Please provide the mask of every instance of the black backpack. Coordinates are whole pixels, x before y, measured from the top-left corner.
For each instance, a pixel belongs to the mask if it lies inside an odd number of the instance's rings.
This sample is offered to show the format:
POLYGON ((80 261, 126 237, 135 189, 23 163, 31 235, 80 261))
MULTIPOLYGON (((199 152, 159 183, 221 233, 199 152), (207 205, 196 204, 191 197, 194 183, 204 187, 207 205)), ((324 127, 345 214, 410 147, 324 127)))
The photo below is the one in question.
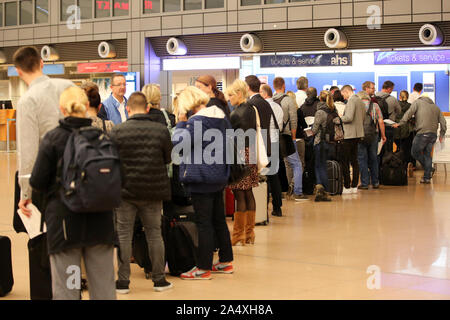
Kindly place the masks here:
POLYGON ((336 143, 341 142, 344 138, 344 133, 342 121, 341 119, 335 110, 332 111, 327 109, 326 111, 327 115, 327 119, 326 123, 325 130, 322 130, 321 140, 330 143, 336 143), (339 124, 334 123, 334 118, 339 118, 339 124))
POLYGON ((364 143, 368 145, 370 145, 374 140, 377 136, 377 125, 375 121, 376 120, 372 118, 373 105, 373 101, 370 101, 369 107, 367 112, 365 113, 364 122, 363 120, 364 132, 364 137, 362 141, 364 143))
POLYGON ((119 157, 116 148, 108 136, 103 133, 100 129, 92 127, 83 127, 81 128, 72 130, 72 134, 70 135, 65 148, 61 168, 61 198, 64 204, 73 212, 106 212, 118 207, 121 201, 121 177, 119 157))
POLYGON ((389 96, 384 97, 380 97, 378 96, 374 98, 376 98, 381 111, 383 116, 383 119, 389 119, 390 114, 389 113, 389 107, 387 101, 386 101, 389 96))

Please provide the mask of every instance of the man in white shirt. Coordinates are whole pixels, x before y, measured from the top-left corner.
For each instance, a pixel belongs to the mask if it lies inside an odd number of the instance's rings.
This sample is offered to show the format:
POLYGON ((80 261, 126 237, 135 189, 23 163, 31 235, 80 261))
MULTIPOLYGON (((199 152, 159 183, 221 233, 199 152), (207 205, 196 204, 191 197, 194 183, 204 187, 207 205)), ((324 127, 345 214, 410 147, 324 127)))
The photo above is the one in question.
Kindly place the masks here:
POLYGON ((303 77, 298 78, 297 82, 297 86, 298 90, 295 94, 296 94, 296 98, 297 106, 300 108, 304 103, 307 97, 306 90, 307 92, 308 86, 308 80, 307 78, 302 76, 303 77))
MULTIPOLYGON (((275 116, 276 125, 274 121, 272 116, 270 128, 272 132, 276 132, 279 134, 271 134, 271 140, 272 146, 278 145, 279 139, 280 128, 284 127, 283 126, 283 111, 280 105, 275 102, 272 97, 272 90, 270 86, 266 84, 262 84, 260 87, 260 93, 261 97, 265 99, 270 105, 272 109, 275 116)), ((272 215, 282 217, 282 211, 281 209, 282 205, 282 193, 280 180, 278 174, 279 166, 279 162, 277 162, 276 174, 271 175, 267 175, 269 187, 270 191, 272 195, 272 202, 273 208, 272 215)))
POLYGON ((413 91, 409 96, 408 100, 407 102, 411 104, 415 102, 421 95, 423 88, 423 84, 421 83, 416 83, 414 86, 413 91))

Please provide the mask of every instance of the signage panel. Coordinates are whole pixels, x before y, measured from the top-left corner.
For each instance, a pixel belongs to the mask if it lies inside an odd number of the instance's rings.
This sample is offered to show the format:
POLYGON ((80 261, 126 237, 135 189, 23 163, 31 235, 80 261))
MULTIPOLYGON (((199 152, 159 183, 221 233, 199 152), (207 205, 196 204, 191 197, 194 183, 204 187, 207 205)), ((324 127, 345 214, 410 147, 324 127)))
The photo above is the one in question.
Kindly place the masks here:
POLYGON ((128 63, 125 61, 120 61, 118 62, 111 62, 89 63, 79 63, 77 66, 77 72, 80 73, 102 73, 123 72, 127 72, 128 70, 128 63))
POLYGON ((352 53, 334 53, 332 54, 319 54, 285 55, 266 55, 260 57, 260 67, 263 68, 294 67, 303 67, 326 66, 352 66, 352 53))
POLYGON ((420 64, 450 64, 450 50, 428 50, 424 51, 399 51, 377 52, 374 53, 374 61, 375 65, 397 65, 420 64))

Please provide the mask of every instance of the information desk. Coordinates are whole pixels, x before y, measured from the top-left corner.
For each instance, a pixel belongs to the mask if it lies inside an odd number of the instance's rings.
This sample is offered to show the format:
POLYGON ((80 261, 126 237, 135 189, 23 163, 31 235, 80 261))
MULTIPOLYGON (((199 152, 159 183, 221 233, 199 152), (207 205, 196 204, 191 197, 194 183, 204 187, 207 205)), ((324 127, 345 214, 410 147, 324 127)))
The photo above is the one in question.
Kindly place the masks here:
POLYGON ((16 109, 0 109, 0 151, 8 151, 11 149, 15 149, 16 133, 16 109), (9 127, 9 133, 7 132, 9 127), (9 142, 8 140, 9 137, 9 142))

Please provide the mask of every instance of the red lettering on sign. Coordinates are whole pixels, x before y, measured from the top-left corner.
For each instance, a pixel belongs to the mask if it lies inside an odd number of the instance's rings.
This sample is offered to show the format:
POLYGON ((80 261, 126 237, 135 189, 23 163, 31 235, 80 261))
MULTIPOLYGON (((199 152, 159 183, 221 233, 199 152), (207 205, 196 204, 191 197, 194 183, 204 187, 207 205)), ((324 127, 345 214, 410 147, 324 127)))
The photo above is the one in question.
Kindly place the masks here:
POLYGON ((122 3, 122 10, 129 10, 129 4, 127 3, 122 3))
POLYGON ((104 9, 106 10, 110 10, 110 2, 108 1, 104 1, 104 5, 105 5, 104 9))
POLYGON ((96 1, 97 3, 98 9, 102 9, 102 5, 103 1, 96 1))
POLYGON ((152 1, 145 1, 145 9, 152 9, 152 1))
POLYGON ((121 3, 117 2, 114 4, 114 9, 121 9, 121 3))

